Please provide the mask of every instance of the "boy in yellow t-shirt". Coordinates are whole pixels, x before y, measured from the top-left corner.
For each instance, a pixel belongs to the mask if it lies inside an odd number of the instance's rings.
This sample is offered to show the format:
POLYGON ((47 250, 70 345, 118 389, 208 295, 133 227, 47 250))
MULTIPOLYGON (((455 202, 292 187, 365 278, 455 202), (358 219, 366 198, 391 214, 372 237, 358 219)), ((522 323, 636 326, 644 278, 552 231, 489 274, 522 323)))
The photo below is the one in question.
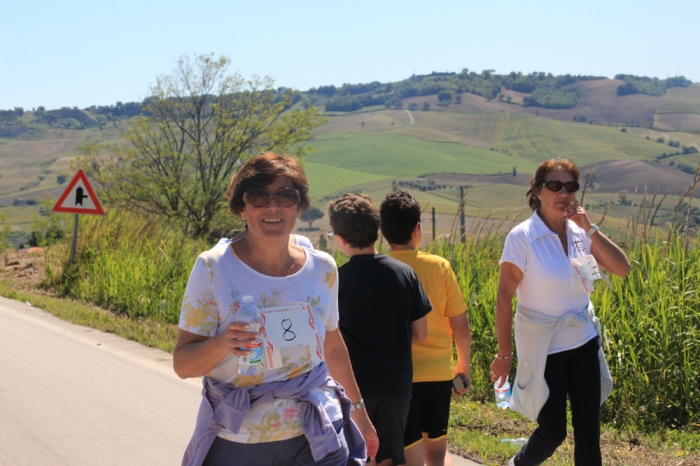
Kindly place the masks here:
MULTIPOLYGON (((446 440, 453 377, 463 374, 470 383, 470 360, 471 330, 466 312, 467 304, 449 262, 442 257, 418 251, 421 240, 420 205, 410 193, 400 190, 388 194, 380 207, 380 229, 391 249, 390 256, 405 263, 413 268, 433 306, 433 311, 427 315, 428 335, 425 341, 412 343, 413 367, 413 389, 404 441, 407 466, 418 465, 436 466, 453 465, 447 450, 446 440), (453 339, 457 350, 457 364, 452 368, 452 357, 453 339)), ((460 390, 459 395, 466 393, 467 388, 460 390)))

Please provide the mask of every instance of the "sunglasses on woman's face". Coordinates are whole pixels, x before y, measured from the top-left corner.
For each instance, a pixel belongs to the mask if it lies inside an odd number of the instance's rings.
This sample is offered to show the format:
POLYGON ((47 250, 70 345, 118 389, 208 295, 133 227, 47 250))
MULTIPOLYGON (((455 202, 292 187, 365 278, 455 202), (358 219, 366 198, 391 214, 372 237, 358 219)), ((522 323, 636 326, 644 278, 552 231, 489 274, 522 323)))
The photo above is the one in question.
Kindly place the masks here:
POLYGON ((264 189, 252 189, 245 192, 242 199, 251 206, 259 208, 268 206, 273 198, 279 207, 290 207, 299 203, 300 199, 300 193, 295 189, 289 188, 285 188, 272 195, 264 189))
POLYGON ((563 188, 565 188, 566 192, 571 193, 577 192, 579 189, 579 183, 574 181, 563 182, 556 180, 550 180, 541 184, 549 190, 553 192, 559 192, 563 188))

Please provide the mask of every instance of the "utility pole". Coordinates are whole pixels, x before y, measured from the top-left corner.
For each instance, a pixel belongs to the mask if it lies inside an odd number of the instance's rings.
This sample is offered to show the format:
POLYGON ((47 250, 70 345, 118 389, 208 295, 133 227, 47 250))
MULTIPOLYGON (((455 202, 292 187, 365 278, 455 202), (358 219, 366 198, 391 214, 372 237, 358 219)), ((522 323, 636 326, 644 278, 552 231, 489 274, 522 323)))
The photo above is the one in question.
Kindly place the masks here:
POLYGON ((459 205, 460 223, 460 241, 465 242, 466 240, 465 235, 466 237, 465 225, 464 202, 464 186, 460 186, 460 201, 459 205))

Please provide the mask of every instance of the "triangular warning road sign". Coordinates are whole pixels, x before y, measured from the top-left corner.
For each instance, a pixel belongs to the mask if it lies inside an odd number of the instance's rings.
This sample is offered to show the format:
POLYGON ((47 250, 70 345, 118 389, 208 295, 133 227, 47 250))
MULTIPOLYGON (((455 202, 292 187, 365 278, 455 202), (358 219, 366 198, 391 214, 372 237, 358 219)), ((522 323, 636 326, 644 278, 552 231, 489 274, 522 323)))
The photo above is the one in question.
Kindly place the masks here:
POLYGON ((80 214, 88 214, 103 215, 104 212, 83 170, 81 168, 70 183, 53 208, 53 212, 58 212, 80 214))

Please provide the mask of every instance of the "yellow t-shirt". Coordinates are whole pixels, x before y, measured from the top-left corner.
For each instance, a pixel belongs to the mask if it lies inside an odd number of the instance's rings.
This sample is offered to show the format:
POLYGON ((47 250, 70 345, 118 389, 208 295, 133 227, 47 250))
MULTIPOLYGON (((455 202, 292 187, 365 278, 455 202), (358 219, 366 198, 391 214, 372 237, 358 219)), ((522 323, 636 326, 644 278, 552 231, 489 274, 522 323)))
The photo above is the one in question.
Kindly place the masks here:
POLYGON ((427 314, 428 335, 425 341, 412 344, 413 370, 413 382, 443 381, 452 379, 452 351, 453 345, 452 330, 449 323, 449 318, 457 316, 466 311, 468 307, 451 266, 448 261, 441 257, 416 250, 393 251, 390 256, 410 266, 415 272, 433 306, 433 310, 427 314))

